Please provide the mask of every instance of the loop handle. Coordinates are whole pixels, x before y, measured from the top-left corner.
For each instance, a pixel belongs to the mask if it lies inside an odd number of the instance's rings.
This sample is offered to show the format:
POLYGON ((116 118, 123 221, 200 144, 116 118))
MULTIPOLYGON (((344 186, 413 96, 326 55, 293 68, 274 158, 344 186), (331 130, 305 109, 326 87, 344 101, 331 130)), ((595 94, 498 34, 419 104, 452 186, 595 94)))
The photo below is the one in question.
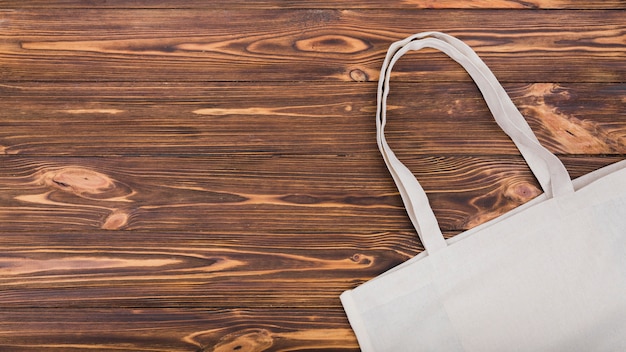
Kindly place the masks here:
POLYGON ((447 246, 424 190, 408 168, 400 162, 387 143, 384 134, 384 129, 386 122, 386 102, 389 91, 389 82, 392 69, 396 62, 409 51, 416 51, 426 47, 440 50, 460 64, 470 75, 480 90, 498 125, 514 142, 548 197, 553 197, 568 194, 574 191, 569 174, 560 160, 540 144, 529 125, 510 99, 491 71, 471 48, 461 41, 451 36, 437 32, 424 32, 407 38, 391 45, 382 66, 378 85, 377 106, 377 140, 380 151, 399 190, 409 216, 427 252, 431 254, 447 246))

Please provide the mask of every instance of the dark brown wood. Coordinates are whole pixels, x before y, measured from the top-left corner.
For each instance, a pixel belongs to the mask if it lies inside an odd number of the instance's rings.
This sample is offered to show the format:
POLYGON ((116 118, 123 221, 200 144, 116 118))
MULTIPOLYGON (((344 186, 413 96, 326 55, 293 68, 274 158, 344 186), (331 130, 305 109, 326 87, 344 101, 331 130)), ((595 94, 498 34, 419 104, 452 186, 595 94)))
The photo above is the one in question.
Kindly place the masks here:
MULTIPOLYGON (((48 310, 61 307, 84 308, 113 308, 117 307, 140 308, 181 307, 212 308, 255 307, 281 307, 287 309, 314 309, 337 308, 339 294, 350 287, 371 278, 404 261, 419 251, 410 235, 380 234, 361 241, 364 236, 335 234, 329 235, 307 234, 320 242, 306 241, 298 248, 294 248, 295 238, 308 236, 302 233, 290 235, 270 235, 257 232, 246 234, 219 234, 165 233, 135 234, 140 240, 128 241, 129 233, 108 233, 91 231, 79 234, 71 233, 55 233, 18 237, 22 239, 50 239, 51 244, 44 246, 24 246, 19 244, 4 249, 0 261, 3 266, 1 283, 3 287, 0 298, 7 307, 48 310), (386 247, 362 251, 362 243, 389 245, 394 242, 400 249, 396 252, 386 247), (236 238, 248 243, 255 242, 248 245, 232 244, 236 238), (340 236, 346 237, 339 241, 335 239, 340 236)), ((14 242, 18 235, 6 235, 10 239, 2 242, 14 242)))
MULTIPOLYGON (((177 83, 64 83, 18 83, 0 87, 0 152, 10 155, 86 156, 166 154, 181 155, 248 153, 270 155, 324 155, 347 156, 360 154, 377 155, 374 124, 376 83, 353 84, 343 82, 257 83, 238 83, 183 84, 177 83), (294 96, 291 91, 307 93, 294 96)), ((464 153, 493 155, 518 153, 508 138, 495 124, 476 86, 470 82, 394 82, 389 100, 389 140, 397 151, 410 155, 427 154, 457 154, 461 142, 464 153)), ((577 83, 565 84, 549 83, 509 84, 505 87, 542 142, 554 152, 570 154, 613 154, 626 152, 626 112, 623 101, 626 96, 626 86, 622 83, 599 84, 577 83)))
MULTIPOLYGON (((168 82, 191 81, 351 81, 376 80, 382 58, 390 43, 420 31, 439 30, 458 36, 474 47, 501 80, 505 81, 542 82, 549 78, 553 82, 623 82, 626 77, 623 13, 619 11, 590 11, 412 10, 204 10, 128 10, 50 9, 42 12, 35 10, 7 11, 0 13, 3 29, 0 44, 0 79, 7 81, 153 81, 168 82)), ((438 71, 437 80, 457 80, 466 76, 458 70, 450 70, 456 65, 442 55, 427 54, 409 64, 396 67, 398 79, 421 80, 423 71, 438 71)))
POLYGON ((218 8, 241 9, 255 8, 270 9, 292 8, 357 9, 369 8, 382 9, 413 9, 417 8, 432 9, 468 9, 485 8, 492 9, 496 8, 509 9, 626 9, 626 4, 621 0, 601 0, 589 1, 567 0, 432 0, 417 0, 387 1, 383 3, 373 0, 352 1, 348 0, 335 0, 331 1, 321 0, 314 1, 282 0, 251 1, 239 0, 214 0, 210 2, 202 0, 179 0, 175 2, 164 0, 59 0, 50 1, 34 0, 25 1, 13 0, 5 0, 0 2, 1 6, 8 8, 38 8, 43 6, 57 8, 163 8, 168 9, 179 8, 214 9, 218 8))
MULTIPOLYGON (((0 1, 0 351, 359 351, 338 296, 423 251, 376 146, 374 121, 378 72, 389 43, 419 31, 438 30, 454 34, 471 44, 490 66, 543 143, 562 159, 574 178, 626 157, 626 76, 623 1, 528 0, 472 1, 199 1, 93 0, 17 1, 0 1)), ((442 54, 428 51, 405 56, 395 68, 389 100, 388 141, 422 183, 446 237, 450 237, 513 209, 542 193, 511 141, 497 128, 477 89, 462 69, 442 54)))
MULTIPOLYGON (((351 184, 336 171, 307 170, 305 164, 323 166, 310 160, 300 166, 301 174, 272 174, 263 169, 244 172, 249 177, 256 174, 256 182, 245 182, 232 170, 229 183, 209 171, 204 178, 197 175, 203 167, 201 159, 193 158, 194 166, 175 160, 161 161, 153 157, 156 162, 188 173, 160 171, 152 164, 135 160, 116 160, 114 165, 128 175, 111 172, 111 176, 74 167, 49 171, 40 170, 38 180, 30 178, 14 163, 6 168, 19 175, 14 182, 4 174, 0 181, 18 193, 4 192, 3 233, 1 238, 0 300, 12 307, 38 308, 73 307, 122 307, 151 308, 180 306, 202 308, 210 301, 210 307, 334 307, 341 292, 404 261, 422 250, 396 195, 385 195, 395 191, 382 174, 362 173, 363 181, 353 175, 351 184), (299 188, 307 193, 261 194, 265 175, 274 181, 273 192, 299 188), (202 189, 209 186, 221 189, 220 194, 202 189), (184 180, 196 179, 195 186, 184 186, 184 180), (343 193, 347 188, 361 189, 360 193, 343 193), (290 179, 298 179, 299 186, 288 183, 290 179), (105 183, 112 187, 94 188, 105 183), (151 176, 141 176, 150 169, 151 176)), ((454 232, 477 225, 531 199, 540 192, 517 162, 501 163, 482 160, 428 158, 410 166, 418 171, 444 229, 454 232)), ((566 162, 574 176, 586 173, 616 159, 572 158, 566 162)), ((80 165, 80 158, 68 161, 80 165)), ((341 167, 358 172, 359 168, 341 167)))
MULTIPOLYGON (((47 159, 4 157, 0 177, 3 187, 1 208, 5 233, 51 231, 41 223, 49 224, 56 231, 84 231, 100 229, 142 231, 223 231, 243 233, 268 233, 268 241, 272 241, 271 234, 324 233, 363 234, 381 231, 411 231, 396 190, 381 162, 376 157, 303 157, 249 157, 241 156, 180 158, 172 157, 84 158, 51 158, 47 159)), ((447 230, 463 230, 480 221, 486 211, 499 213, 531 199, 540 192, 521 158, 496 156, 466 157, 424 156, 420 158, 403 158, 433 197, 433 205, 440 216, 442 227, 447 230), (498 193, 509 194, 498 207, 489 203, 482 208, 475 208, 476 199, 498 193)), ((571 159, 570 173, 575 177, 619 159, 600 157, 580 157, 571 159)))
POLYGON ((317 350, 340 351, 358 351, 358 346, 352 332, 347 326, 347 320, 342 310, 336 308, 328 309, 282 309, 278 308, 264 309, 191 309, 171 308, 167 309, 52 309, 47 311, 35 310, 0 309, 0 339, 3 343, 3 347, 15 352, 28 351, 59 351, 95 349, 99 351, 166 351, 170 352, 187 351, 205 352, 214 351, 304 351, 317 350))

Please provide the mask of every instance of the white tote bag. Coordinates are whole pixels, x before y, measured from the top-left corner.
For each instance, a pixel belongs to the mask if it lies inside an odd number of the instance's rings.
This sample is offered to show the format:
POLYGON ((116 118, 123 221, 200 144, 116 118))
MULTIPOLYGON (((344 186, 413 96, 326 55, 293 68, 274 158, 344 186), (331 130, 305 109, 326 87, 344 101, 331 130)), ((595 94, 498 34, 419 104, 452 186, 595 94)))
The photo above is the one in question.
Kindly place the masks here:
POLYGON ((343 305, 363 351, 499 351, 626 351, 626 162, 616 163, 572 181, 560 160, 540 145, 530 128, 489 69, 469 47, 458 39, 442 33, 429 32, 415 35, 392 45, 382 66, 379 83, 377 118, 377 137, 380 150, 401 195, 408 214, 425 248, 424 252, 368 282, 341 295, 343 305), (447 240, 443 236, 423 190, 411 172, 398 160, 385 141, 384 132, 390 73, 397 60, 407 52, 426 47, 441 50, 464 67, 477 84, 498 124, 511 138, 519 149, 544 190, 542 195, 502 216, 447 240))

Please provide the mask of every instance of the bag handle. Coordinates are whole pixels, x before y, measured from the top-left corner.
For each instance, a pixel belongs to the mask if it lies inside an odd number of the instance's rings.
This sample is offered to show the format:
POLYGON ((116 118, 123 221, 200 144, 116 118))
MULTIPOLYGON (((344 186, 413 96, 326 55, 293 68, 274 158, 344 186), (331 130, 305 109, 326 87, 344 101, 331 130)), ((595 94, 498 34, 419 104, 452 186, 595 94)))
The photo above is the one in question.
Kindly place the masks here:
POLYGON ((480 90, 498 125, 513 141, 523 156, 548 197, 560 196, 573 192, 574 190, 569 174, 560 160, 540 144, 532 130, 488 67, 469 46, 454 37, 438 32, 423 32, 392 44, 389 49, 381 70, 378 87, 377 122, 377 140, 380 151, 399 190, 409 216, 427 252, 432 253, 447 246, 424 190, 408 168, 400 162, 387 143, 384 134, 384 129, 386 122, 386 102, 389 91, 389 82, 392 69, 396 62, 409 51, 416 51, 427 47, 440 50, 460 64, 470 75, 480 90))

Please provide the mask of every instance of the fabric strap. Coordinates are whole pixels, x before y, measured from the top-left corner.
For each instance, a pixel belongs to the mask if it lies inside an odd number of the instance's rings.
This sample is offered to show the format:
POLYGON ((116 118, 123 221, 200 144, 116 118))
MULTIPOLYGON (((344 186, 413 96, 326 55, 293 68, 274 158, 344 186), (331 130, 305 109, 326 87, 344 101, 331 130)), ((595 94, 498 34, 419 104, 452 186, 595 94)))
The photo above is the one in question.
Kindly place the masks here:
POLYGON ((510 99, 496 78, 486 65, 471 48, 461 41, 451 36, 437 32, 425 32, 410 37, 391 45, 382 66, 378 85, 377 108, 377 140, 380 151, 399 190, 409 216, 427 252, 431 254, 447 246, 424 190, 408 168, 400 162, 387 143, 384 134, 384 128, 386 124, 386 102, 389 91, 389 82, 393 66, 405 53, 429 47, 441 51, 456 61, 469 73, 481 92, 498 125, 513 141, 526 161, 548 197, 554 197, 564 195, 574 191, 569 174, 560 160, 540 144, 529 125, 510 99))

